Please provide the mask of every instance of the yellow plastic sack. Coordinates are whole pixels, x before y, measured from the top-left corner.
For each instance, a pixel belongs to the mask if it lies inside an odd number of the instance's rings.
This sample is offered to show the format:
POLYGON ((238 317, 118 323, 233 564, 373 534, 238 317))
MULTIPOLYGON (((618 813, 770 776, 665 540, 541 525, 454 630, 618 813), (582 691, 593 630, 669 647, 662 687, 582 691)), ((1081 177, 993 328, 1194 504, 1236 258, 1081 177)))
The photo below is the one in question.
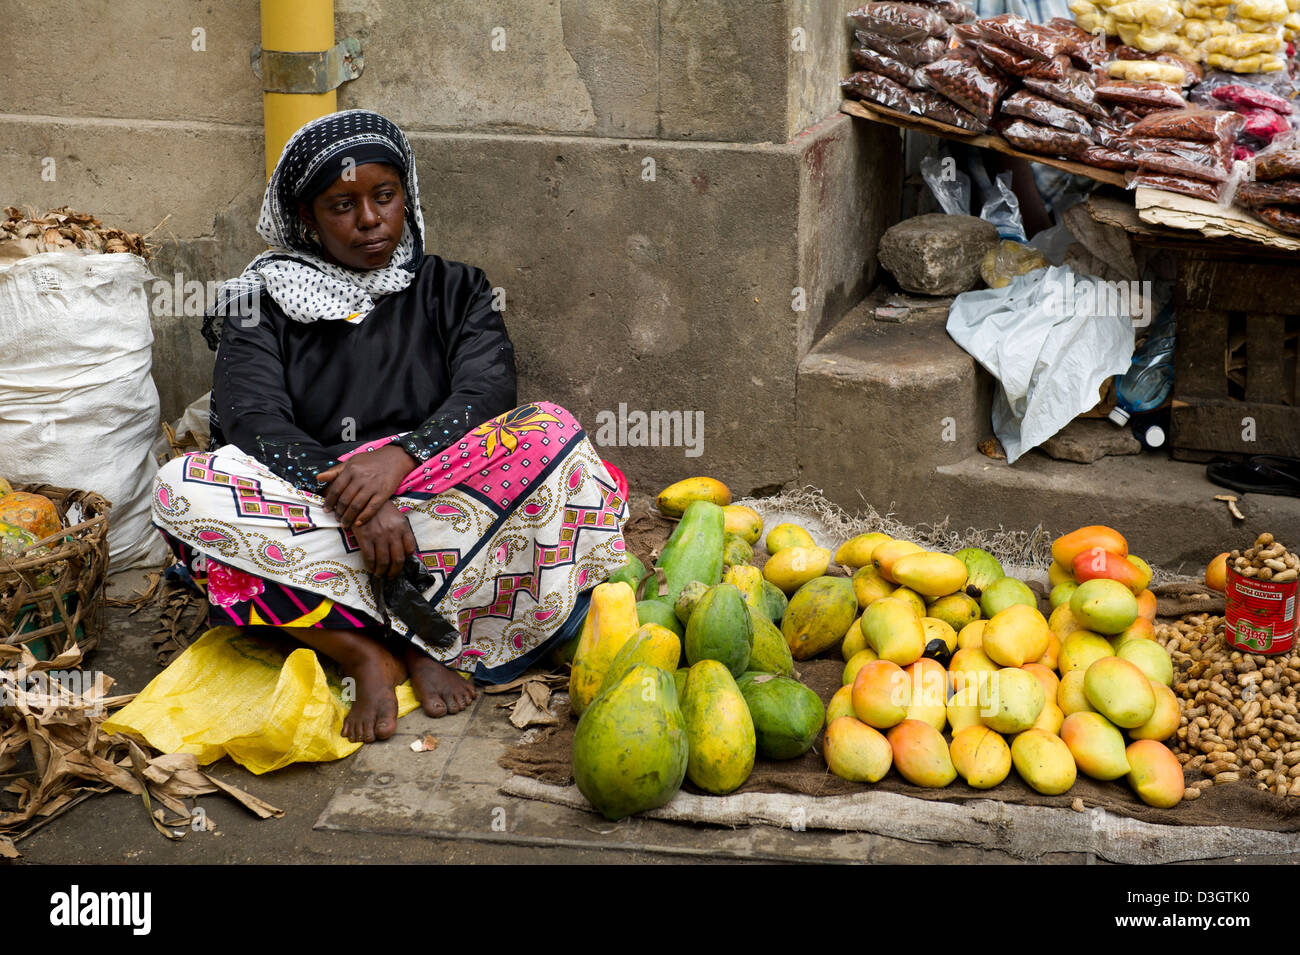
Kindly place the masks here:
MULTIPOLYGON (((348 756, 362 746, 341 736, 341 726, 351 704, 343 700, 339 673, 332 665, 328 674, 312 649, 257 637, 240 628, 227 626, 209 630, 151 682, 133 701, 103 724, 105 733, 121 733, 141 738, 165 754, 190 753, 204 766, 226 756, 258 775, 298 762, 330 761, 348 756)), ((398 714, 402 717, 420 705, 408 681, 397 688, 398 714)))
POLYGON ((1114 60, 1107 64, 1107 71, 1110 77, 1134 82, 1160 82, 1181 87, 1185 78, 1185 73, 1182 67, 1157 61, 1135 60, 1114 60))
POLYGON ((1176 28, 1183 20, 1183 15, 1179 8, 1166 0, 1128 0, 1110 7, 1109 11, 1117 20, 1150 26, 1159 29, 1176 28))
POLYGON ((1280 23, 1286 15, 1287 9, 1287 0, 1236 0, 1236 13, 1239 18, 1276 23, 1280 23))
POLYGON ((1280 34, 1243 34, 1233 36, 1212 37, 1204 43, 1204 50, 1210 54, 1219 54, 1238 60, 1279 50, 1283 44, 1280 34))

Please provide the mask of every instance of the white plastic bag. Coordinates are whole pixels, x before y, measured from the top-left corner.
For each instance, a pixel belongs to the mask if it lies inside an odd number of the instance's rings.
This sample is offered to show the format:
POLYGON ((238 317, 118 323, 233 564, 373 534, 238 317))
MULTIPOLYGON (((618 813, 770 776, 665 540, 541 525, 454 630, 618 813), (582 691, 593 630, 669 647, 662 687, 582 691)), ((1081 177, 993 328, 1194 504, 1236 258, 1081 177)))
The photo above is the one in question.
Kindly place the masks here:
POLYGON ((65 251, 33 255, 0 269, 0 474, 13 482, 42 483, 94 491, 110 501, 109 550, 111 571, 161 563, 167 549, 150 521, 150 492, 156 468, 149 449, 159 426, 159 400, 151 374, 153 336, 146 287, 154 279, 141 259, 130 253, 99 254, 65 251))
POLYGON ((1011 463, 1058 432, 1077 415, 1094 407, 1103 381, 1128 369, 1134 349, 1135 335, 1131 311, 1141 307, 1128 296, 1142 293, 1141 283, 1104 282, 1089 276, 1079 276, 1067 267, 1051 267, 1015 277, 1005 288, 974 291, 958 295, 950 308, 947 329, 952 338, 983 365, 1001 383, 994 398, 991 424, 1011 463))

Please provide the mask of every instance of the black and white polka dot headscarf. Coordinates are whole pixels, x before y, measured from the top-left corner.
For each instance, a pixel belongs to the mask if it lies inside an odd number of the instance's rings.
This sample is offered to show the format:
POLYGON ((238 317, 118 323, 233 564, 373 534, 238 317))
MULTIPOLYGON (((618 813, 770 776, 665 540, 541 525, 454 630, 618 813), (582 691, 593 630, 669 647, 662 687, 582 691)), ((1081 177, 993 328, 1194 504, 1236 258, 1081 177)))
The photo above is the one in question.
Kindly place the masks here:
POLYGON ((254 258, 239 277, 224 283, 218 293, 215 312, 219 315, 231 314, 231 303, 239 299, 255 301, 264 288, 290 319, 303 322, 326 320, 361 321, 374 306, 376 298, 407 288, 423 259, 424 225, 419 203, 417 172, 409 140, 395 124, 373 111, 354 109, 334 113, 307 123, 289 139, 267 185, 256 231, 273 247, 254 258), (324 260, 319 240, 312 238, 298 213, 298 199, 309 201, 348 167, 370 161, 385 161, 395 166, 402 175, 406 206, 404 231, 387 267, 359 272, 324 260))

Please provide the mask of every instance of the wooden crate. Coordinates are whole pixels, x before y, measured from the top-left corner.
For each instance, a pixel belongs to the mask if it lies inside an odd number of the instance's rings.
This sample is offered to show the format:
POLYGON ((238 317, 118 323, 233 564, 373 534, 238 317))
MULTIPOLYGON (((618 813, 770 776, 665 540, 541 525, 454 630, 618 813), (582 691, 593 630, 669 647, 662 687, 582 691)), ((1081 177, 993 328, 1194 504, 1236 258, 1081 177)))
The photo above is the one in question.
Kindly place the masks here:
POLYGON ((1172 457, 1201 462, 1219 457, 1237 458, 1255 454, 1300 455, 1300 362, 1296 362, 1300 333, 1300 258, 1257 260, 1218 256, 1212 251, 1185 251, 1180 255, 1175 303, 1177 323, 1170 445, 1172 457))

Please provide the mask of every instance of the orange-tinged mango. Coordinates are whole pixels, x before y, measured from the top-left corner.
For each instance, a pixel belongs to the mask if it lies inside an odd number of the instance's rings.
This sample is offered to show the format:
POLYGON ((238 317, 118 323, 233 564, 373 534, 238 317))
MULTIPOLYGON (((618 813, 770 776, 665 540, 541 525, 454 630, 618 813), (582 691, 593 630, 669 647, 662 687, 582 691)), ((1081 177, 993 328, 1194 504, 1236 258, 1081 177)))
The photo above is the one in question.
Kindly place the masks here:
POLYGON ((1078 529, 1055 540, 1051 546, 1052 559, 1063 568, 1070 568, 1078 554, 1088 549, 1098 547, 1124 556, 1128 555, 1128 543, 1118 531, 1103 525, 1089 525, 1078 529))
POLYGON ((1023 669, 1035 676, 1041 685, 1047 700, 1055 701, 1059 687, 1060 680, 1055 672, 1050 668, 1040 663, 1030 662, 1023 665, 1023 669))
POLYGON ((1073 632, 1077 630, 1088 629, 1074 617, 1067 602, 1057 606, 1051 613, 1048 619, 1048 628, 1063 641, 1073 632))
POLYGON ((1151 578, 1149 567, 1144 571, 1128 558, 1099 548, 1091 548, 1076 555, 1073 565, 1073 576, 1081 584, 1094 579, 1109 579, 1117 581, 1127 587, 1135 594, 1146 588, 1151 578))
POLYGON ((903 721, 906 717, 906 708, 911 699, 911 685, 908 675, 902 668, 888 660, 877 660, 865 664, 859 669, 852 686, 851 696, 854 712, 859 720, 878 729, 887 729, 903 721))
POLYGON ((891 540, 876 547, 872 554, 872 560, 878 572, 886 579, 896 584, 901 583, 893 575, 892 570, 895 563, 904 556, 915 553, 921 553, 924 549, 912 542, 897 540, 891 540))
POLYGON ((1130 744, 1126 754, 1131 767, 1127 780, 1143 802, 1158 808, 1172 808, 1182 800, 1184 793, 1184 776, 1182 768, 1174 754, 1163 743, 1143 738, 1130 744))
POLYGON ((933 659, 921 658, 904 669, 909 679, 911 696, 906 708, 906 719, 923 720, 942 732, 946 724, 946 710, 948 682, 948 674, 942 665, 933 659))
POLYGON ((828 725, 823 738, 823 756, 831 772, 840 777, 856 782, 877 782, 889 772, 893 759, 893 748, 886 737, 873 728, 851 717, 845 716, 836 719, 828 725))
POLYGON ((1228 552, 1222 552, 1212 559, 1207 566, 1204 578, 1207 588, 1223 593, 1226 589, 1228 552))
POLYGON ((1046 651, 1036 662, 1041 664, 1052 670, 1058 670, 1059 664, 1059 656, 1062 645, 1061 639, 1054 633, 1049 633, 1048 646, 1046 651))
POLYGON ((981 725, 972 725, 954 733, 950 747, 950 755, 954 767, 971 788, 987 789, 997 786, 1009 775, 1012 764, 1011 751, 1004 739, 994 731, 981 725))
POLYGON ((1077 711, 1064 719, 1059 735, 1069 748, 1079 770, 1094 778, 1102 780, 1114 780, 1126 774, 1131 770, 1125 754, 1125 741, 1122 733, 1101 714, 1077 711))
POLYGON ((1154 593, 1150 589, 1146 589, 1137 594, 1137 600, 1139 616, 1154 624, 1157 614, 1157 599, 1154 593))
POLYGON ((941 788, 947 786, 956 778, 957 772, 953 765, 948 746, 940 731, 927 722, 909 718, 890 729, 887 738, 893 750, 893 764, 903 778, 915 785, 930 788, 941 788))
POLYGON ((1145 723, 1128 731, 1132 739, 1167 740, 1176 733, 1181 721, 1180 705, 1178 698, 1170 687, 1153 681, 1151 686, 1157 701, 1152 715, 1145 723))
POLYGON ((1144 617, 1140 616, 1129 627, 1109 639, 1116 652, 1124 643, 1136 639, 1155 640, 1155 631, 1153 623, 1144 617))

